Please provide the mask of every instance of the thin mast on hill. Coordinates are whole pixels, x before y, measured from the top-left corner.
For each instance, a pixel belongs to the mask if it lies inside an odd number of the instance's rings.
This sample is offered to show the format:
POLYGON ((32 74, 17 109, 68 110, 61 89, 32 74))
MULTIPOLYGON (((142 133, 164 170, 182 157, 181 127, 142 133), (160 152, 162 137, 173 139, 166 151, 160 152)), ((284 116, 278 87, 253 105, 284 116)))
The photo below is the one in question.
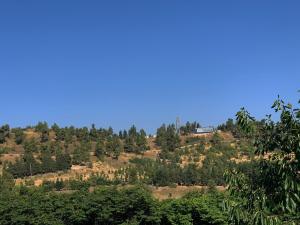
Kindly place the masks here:
POLYGON ((176 117, 176 130, 177 134, 179 134, 180 126, 180 118, 178 117, 176 117))

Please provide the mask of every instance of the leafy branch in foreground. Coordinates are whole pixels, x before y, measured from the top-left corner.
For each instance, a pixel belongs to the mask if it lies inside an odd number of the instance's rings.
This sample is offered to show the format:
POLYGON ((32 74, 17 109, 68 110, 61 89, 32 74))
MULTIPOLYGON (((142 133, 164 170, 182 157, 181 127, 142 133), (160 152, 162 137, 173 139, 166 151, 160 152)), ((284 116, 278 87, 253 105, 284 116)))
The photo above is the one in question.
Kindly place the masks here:
POLYGON ((236 114, 238 123, 242 129, 248 136, 254 140, 254 144, 256 148, 256 153, 259 157, 259 174, 255 177, 249 177, 239 171, 234 170, 225 172, 225 177, 227 182, 230 195, 232 199, 225 202, 225 209, 229 212, 230 220, 233 224, 249 224, 262 225, 285 224, 300 224, 300 140, 300 113, 299 109, 293 109, 292 104, 287 104, 278 97, 272 107, 276 113, 280 113, 280 119, 276 122, 271 119, 271 115, 268 115, 266 119, 261 122, 256 122, 254 118, 243 108, 236 114))

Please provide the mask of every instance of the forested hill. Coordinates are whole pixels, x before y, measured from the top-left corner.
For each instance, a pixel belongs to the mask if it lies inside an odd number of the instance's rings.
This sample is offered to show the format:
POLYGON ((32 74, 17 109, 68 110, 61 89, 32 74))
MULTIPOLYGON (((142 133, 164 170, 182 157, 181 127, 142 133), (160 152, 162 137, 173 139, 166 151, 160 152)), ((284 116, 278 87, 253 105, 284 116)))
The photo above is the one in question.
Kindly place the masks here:
POLYGON ((130 129, 116 133, 110 128, 106 129, 93 127, 89 128, 60 127, 55 124, 50 127, 44 122, 32 127, 22 128, 11 128, 7 125, 0 127, 1 172, 0 181, 0 224, 9 225, 40 225, 44 224, 65 225, 112 224, 183 224, 202 224, 225 225, 229 224, 258 225, 300 225, 300 155, 299 151, 300 135, 300 111, 278 99, 273 106, 276 112, 280 112, 280 120, 275 122, 268 118, 257 122, 245 109, 238 111, 236 121, 230 119, 213 133, 196 135, 192 132, 200 125, 196 123, 188 123, 177 132, 174 125, 163 125, 157 129, 156 137, 147 135, 144 130, 137 130, 134 125, 130 129))
POLYGON ((178 132, 173 125, 163 125, 157 129, 157 133, 155 137, 147 135, 143 129, 137 130, 134 125, 129 129, 115 133, 112 128, 105 129, 97 128, 93 125, 89 128, 78 128, 70 127, 60 128, 56 123, 50 127, 46 122, 40 122, 36 126, 24 128, 10 128, 7 124, 0 128, 0 144, 2 168, 16 179, 17 184, 32 182, 36 185, 44 185, 48 182, 75 180, 80 177, 86 180, 93 176, 99 176, 109 182, 132 184, 138 182, 159 186, 178 185, 224 186, 223 172, 226 168, 239 167, 250 164, 253 153, 253 149, 246 140, 238 136, 233 122, 229 120, 225 125, 220 126, 221 130, 208 134, 194 134, 194 130, 200 124, 187 122, 178 132))

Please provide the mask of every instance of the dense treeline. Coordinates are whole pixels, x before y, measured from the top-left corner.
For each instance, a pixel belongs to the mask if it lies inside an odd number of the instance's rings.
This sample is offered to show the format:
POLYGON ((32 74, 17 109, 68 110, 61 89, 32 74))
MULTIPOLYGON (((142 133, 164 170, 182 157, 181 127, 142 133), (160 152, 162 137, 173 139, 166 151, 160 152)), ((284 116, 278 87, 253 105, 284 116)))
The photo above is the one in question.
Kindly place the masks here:
MULTIPOLYGON (((90 155, 94 154, 101 160, 106 156, 118 159, 121 152, 133 152, 139 154, 149 149, 146 138, 147 136, 146 132, 142 129, 138 131, 134 125, 127 132, 126 130, 119 132, 119 134, 114 133, 112 128, 104 129, 103 128, 97 129, 93 124, 90 129, 86 127, 80 128, 76 128, 72 126, 61 128, 55 123, 50 129, 46 122, 40 122, 35 126, 24 129, 20 128, 16 128, 10 129, 9 125, 3 125, 0 129, 0 143, 5 143, 9 138, 22 147, 25 153, 14 163, 4 163, 4 168, 16 177, 21 177, 50 172, 69 169, 72 164, 82 165, 87 164, 90 160, 90 155), (33 131, 35 135, 26 138, 25 131, 33 131)), ((1 152, 6 152, 6 148, 1 148, 1 152)))
MULTIPOLYGON (((229 118, 225 123, 218 126, 218 130, 220 130, 226 132, 231 132, 235 138, 250 138, 249 134, 245 133, 240 126, 237 121, 231 118, 229 118)), ((266 122, 266 119, 263 119, 259 121, 254 121, 255 124, 257 128, 259 128, 263 127, 265 122, 266 122)))
POLYGON ((129 166, 121 169, 116 172, 116 179, 120 180, 123 182, 133 183, 140 182, 144 183, 158 186, 179 185, 203 185, 208 186, 220 185, 225 185, 225 181, 223 177, 224 169, 228 169, 234 167, 239 167, 235 163, 222 161, 223 160, 212 157, 209 157, 203 161, 203 167, 199 168, 195 163, 191 163, 186 166, 182 167, 178 164, 149 160, 151 159, 137 159, 130 161, 136 164, 133 166, 129 166))
POLYGON ((156 138, 156 144, 161 147, 163 152, 169 152, 169 151, 173 152, 177 148, 180 146, 180 138, 179 134, 176 129, 174 124, 168 125, 167 127, 164 123, 160 128, 157 129, 156 138))
POLYGON ((10 163, 5 166, 6 171, 12 174, 15 178, 36 175, 36 174, 52 172, 59 171, 64 171, 70 169, 71 165, 71 158, 68 153, 64 153, 58 148, 55 153, 55 159, 53 159, 51 153, 49 149, 44 149, 41 154, 38 160, 34 158, 32 152, 26 151, 23 156, 14 163, 10 163))
MULTIPOLYGON (((130 165, 117 170, 114 175, 114 182, 121 183, 144 183, 159 186, 174 185, 225 185, 225 181, 223 175, 224 170, 240 166, 230 159, 237 156, 238 150, 223 142, 222 138, 216 133, 209 139, 193 137, 186 139, 186 143, 195 145, 190 148, 181 148, 179 136, 174 125, 162 125, 157 132, 156 143, 163 149, 158 156, 157 160, 141 159, 132 160, 130 165), (211 146, 209 150, 204 150, 207 143, 211 146), (181 166, 184 160, 186 166, 181 166)), ((24 149, 24 155, 14 163, 5 164, 4 168, 16 178, 30 176, 43 173, 62 171, 70 169, 71 165, 88 165, 91 152, 101 160, 108 156, 117 159, 122 151, 128 152, 141 153, 148 149, 145 130, 137 131, 136 127, 132 126, 128 131, 124 130, 117 135, 113 133, 112 129, 105 130, 101 129, 97 130, 93 125, 90 130, 84 128, 74 129, 72 127, 60 129, 55 123, 50 130, 46 123, 39 123, 34 129, 41 134, 44 133, 45 142, 34 139, 27 139, 22 141, 22 145, 24 149), (60 133, 71 133, 74 139, 73 143, 68 144, 63 141, 58 141, 56 135, 60 133), (55 136, 49 133, 55 131, 55 136)), ((247 145, 243 148, 247 149, 246 154, 250 155, 251 146, 247 145)), ((243 152, 240 146, 238 151, 243 152)))
POLYGON ((180 134, 185 135, 187 135, 195 132, 196 128, 200 128, 201 126, 198 122, 194 121, 195 122, 191 122, 187 121, 186 124, 180 127, 180 134))
POLYGON ((128 130, 128 133, 125 129, 122 133, 120 130, 119 137, 124 140, 124 150, 127 152, 141 153, 149 149, 149 146, 147 146, 146 133, 142 128, 139 132, 136 128, 137 127, 133 126, 128 130))
POLYGON ((12 128, 11 130, 9 125, 4 125, 0 127, 0 145, 6 142, 7 138, 13 137, 16 144, 23 144, 25 140, 25 135, 24 131, 33 131, 37 133, 38 137, 34 138, 38 145, 39 144, 57 141, 66 144, 71 144, 75 142, 94 142, 107 140, 109 138, 114 137, 118 137, 119 139, 124 141, 124 147, 125 151, 128 150, 128 152, 138 152, 145 151, 148 147, 146 141, 147 133, 142 129, 138 131, 134 125, 127 131, 127 130, 120 131, 117 135, 110 126, 108 129, 101 128, 97 129, 93 123, 91 128, 86 127, 78 128, 73 127, 75 126, 65 127, 60 127, 55 123, 50 128, 46 122, 40 122, 35 126, 29 126, 25 128, 12 128))
POLYGON ((72 193, 65 194, 61 193, 58 194, 49 192, 47 194, 40 189, 33 189, 20 186, 19 190, 10 191, 4 195, 0 195, 0 224, 5 225, 39 225, 43 224, 56 225, 89 225, 96 224, 101 225, 112 224, 139 224, 144 225, 149 224, 178 225, 201 224, 220 225, 227 224, 227 220, 226 215, 222 212, 221 205, 224 195, 219 193, 214 192, 205 194, 201 193, 191 194, 180 200, 171 200, 160 202, 153 199, 148 191, 142 188, 122 188, 119 190, 113 187, 96 189, 92 192, 84 191, 79 191, 72 193))

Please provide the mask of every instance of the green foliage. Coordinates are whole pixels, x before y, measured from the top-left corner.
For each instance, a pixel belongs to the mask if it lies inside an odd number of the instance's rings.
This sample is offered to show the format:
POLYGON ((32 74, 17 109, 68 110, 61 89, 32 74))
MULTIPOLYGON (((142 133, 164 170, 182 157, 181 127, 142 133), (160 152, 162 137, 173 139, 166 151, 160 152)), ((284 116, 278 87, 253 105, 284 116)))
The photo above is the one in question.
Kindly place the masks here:
POLYGON ((179 135, 177 132, 174 124, 166 126, 164 123, 160 128, 157 129, 157 133, 156 140, 157 145, 161 146, 163 151, 167 152, 171 151, 172 153, 177 148, 180 146, 180 140, 179 135))
POLYGON ((79 165, 89 161, 90 160, 90 156, 91 146, 89 142, 81 142, 80 145, 76 146, 76 147, 73 153, 72 163, 75 164, 79 165))
POLYGON ((219 145, 224 141, 222 137, 220 136, 218 132, 214 132, 216 133, 213 133, 213 135, 210 141, 211 142, 213 146, 219 145))
POLYGON ((6 141, 5 138, 8 138, 10 134, 10 129, 9 125, 4 125, 0 127, 0 144, 4 143, 6 141))
POLYGON ((123 145, 120 139, 117 135, 115 135, 113 136, 108 138, 106 145, 106 149, 107 153, 111 156, 117 160, 120 154, 123 150, 123 145))
POLYGON ((187 135, 195 132, 196 128, 200 128, 201 127, 200 124, 195 121, 191 123, 188 120, 185 125, 180 127, 180 133, 184 135, 187 135))
POLYGON ((269 155, 269 158, 263 157, 259 167, 259 172, 254 180, 252 175, 235 170, 227 171, 226 177, 229 187, 229 192, 234 199, 226 202, 226 207, 230 214, 231 221, 236 224, 253 224, 258 225, 281 224, 300 224, 300 216, 300 163, 299 165, 300 156, 299 146, 300 140, 300 114, 298 109, 293 109, 291 104, 285 104, 282 100, 278 99, 274 103, 272 107, 275 111, 280 113, 280 117, 279 121, 275 122, 271 120, 271 115, 267 116, 267 119, 259 123, 244 109, 237 113, 237 121, 247 136, 253 139, 255 144, 257 154, 261 156, 269 155))
POLYGON ((88 128, 86 127, 82 127, 84 128, 79 128, 75 130, 75 134, 78 140, 82 142, 88 142, 90 139, 90 133, 88 128))
POLYGON ((13 177, 13 176, 6 171, 5 170, 1 173, 3 174, 0 176, 0 194, 2 194, 1 192, 6 192, 13 189, 13 188, 15 184, 13 177))
POLYGON ((218 125, 218 130, 224 131, 227 132, 231 132, 235 138, 242 138, 243 136, 243 132, 237 123, 237 122, 230 118, 226 121, 226 123, 219 126, 218 125))
POLYGON ((54 184, 48 183, 41 188, 27 188, 23 186, 4 195, 0 195, 0 224, 7 225, 39 225, 43 224, 50 225, 68 225, 103 224, 121 225, 128 224, 153 225, 184 224, 192 224, 227 225, 226 216, 222 214, 220 204, 224 197, 223 195, 218 193, 189 196, 182 199, 159 202, 153 199, 148 191, 140 187, 126 188, 118 189, 114 187, 106 188, 96 188, 93 192, 89 192, 85 189, 72 193, 65 194, 61 193, 45 192, 46 185, 61 191, 63 187, 61 182, 57 180, 54 184))
POLYGON ((48 132, 49 128, 47 122, 38 122, 38 123, 35 127, 35 129, 36 131, 41 133, 46 132, 48 132))
POLYGON ((207 154, 205 160, 203 161, 203 165, 200 172, 201 174, 201 184, 206 185, 214 183, 216 185, 224 185, 225 183, 225 179, 224 181, 223 174, 225 169, 229 169, 235 166, 235 165, 230 159, 225 157, 222 155, 216 155, 219 153, 212 153, 214 152, 207 154))
POLYGON ((27 140, 25 141, 23 147, 25 151, 25 152, 29 152, 33 153, 34 152, 38 152, 39 148, 38 149, 38 145, 35 139, 31 138, 33 139, 27 140))
POLYGON ((35 127, 35 131, 40 133, 41 135, 40 137, 40 141, 43 143, 47 142, 49 139, 49 128, 47 122, 39 122, 35 127))
POLYGON ((61 171, 65 171, 71 168, 71 161, 72 161, 71 157, 67 152, 63 153, 59 147, 56 151, 55 155, 56 161, 56 170, 61 171))
POLYGON ((187 137, 185 141, 186 144, 202 144, 202 146, 205 142, 205 138, 201 137, 187 137))
MULTIPOLYGON (((229 169, 239 167, 235 163, 231 161, 229 155, 228 157, 220 155, 218 150, 212 149, 209 152, 204 159, 202 167, 198 167, 196 164, 190 163, 184 167, 180 167, 177 162, 167 162, 159 160, 155 161, 150 159, 140 159, 136 158, 129 161, 135 165, 139 175, 143 175, 139 179, 141 182, 158 186, 167 186, 172 184, 185 185, 225 185, 225 181, 223 175, 225 169, 229 169)), ((128 177, 127 170, 122 170, 118 172, 121 173, 123 177, 128 177)), ((124 179, 120 179, 124 182, 128 182, 124 179)))
POLYGON ((216 193, 212 193, 214 194, 199 195, 196 197, 188 197, 181 199, 177 200, 165 201, 162 205, 161 209, 162 215, 161 224, 168 225, 191 225, 195 224, 212 225, 223 225, 228 224, 226 216, 222 212, 221 203, 224 199, 223 195, 216 193))
POLYGON ((54 159, 52 159, 52 156, 49 148, 45 148, 41 153, 40 162, 41 160, 41 169, 42 173, 52 172, 56 171, 56 163, 54 159))
POLYGON ((48 132, 45 132, 41 133, 41 135, 40 139, 41 143, 45 143, 45 142, 49 141, 49 133, 48 132))
POLYGON ((11 148, 7 147, 0 147, 0 157, 2 153, 3 154, 8 153, 11 151, 11 148))
POLYGON ((146 137, 146 133, 142 128, 138 133, 135 126, 132 126, 128 131, 128 133, 124 131, 125 132, 118 136, 125 139, 124 140, 124 151, 127 152, 142 153, 148 149, 146 137))
POLYGON ((57 191, 61 191, 64 187, 64 182, 61 180, 57 179, 55 183, 55 190, 57 191))
POLYGON ((96 141, 98 138, 98 132, 95 126, 95 124, 92 124, 92 126, 89 132, 90 139, 94 141, 96 141))
MULTIPOLYGON (((69 127, 61 128, 55 123, 51 128, 55 135, 55 140, 49 140, 49 129, 47 123, 39 123, 35 128, 40 134, 41 139, 24 140, 24 131, 20 128, 10 130, 9 126, 1 126, 0 131, 0 142, 4 143, 12 132, 16 142, 24 147, 24 154, 14 163, 4 164, 3 174, 0 178, 0 224, 103 224, 228 224, 259 225, 300 223, 299 203, 299 175, 300 111, 277 99, 272 108, 281 113, 278 122, 272 121, 270 115, 266 120, 255 121, 246 110, 242 109, 237 115, 237 123, 230 119, 221 129, 227 131, 231 131, 235 136, 244 138, 236 141, 234 148, 225 142, 216 132, 210 140, 211 148, 206 150, 206 139, 186 138, 186 148, 180 148, 180 139, 174 125, 163 125, 157 131, 156 142, 162 150, 157 160, 138 158, 131 160, 129 164, 115 172, 115 179, 111 180, 105 174, 94 174, 87 180, 80 179, 65 181, 45 182, 40 189, 21 187, 15 188, 13 178, 30 176, 37 174, 70 169, 72 159, 74 164, 87 164, 90 159, 90 152, 95 151, 95 155, 100 159, 107 155, 117 159, 122 151, 140 153, 148 149, 145 130, 138 131, 134 126, 116 135, 111 128, 105 129, 97 129, 94 124, 90 129, 86 127, 80 128, 69 127), (104 189, 93 191, 98 185, 133 184, 142 184, 161 186, 192 185, 204 185, 213 190, 215 185, 228 185, 229 196, 216 193, 191 195, 179 200, 171 200, 160 203, 152 199, 146 191, 141 189, 104 189), (261 159, 237 164, 231 160, 241 154, 254 158, 254 150, 261 159), (221 213, 220 204, 223 200, 226 211, 221 213), (184 166, 179 163, 188 158, 189 164, 184 166), (67 190, 73 190, 75 193, 61 194, 67 190), (202 156, 206 156, 202 162, 198 164, 202 156), (53 191, 60 191, 59 195, 53 193, 53 191), (227 170, 225 178, 221 175, 227 170)), ((199 125, 187 123, 181 132, 187 134, 199 125)), ((33 185, 33 179, 27 179, 26 185, 33 185)))
POLYGON ((106 149, 105 142, 102 140, 101 140, 96 143, 95 152, 95 157, 96 155, 98 159, 103 159, 104 155, 105 157, 106 149))
POLYGON ((15 136, 15 140, 16 144, 20 145, 21 144, 22 144, 25 138, 25 135, 23 129, 19 128, 16 128, 12 129, 12 131, 13 132, 15 136))
POLYGON ((57 149, 55 157, 56 159, 55 161, 51 153, 50 149, 46 147, 43 147, 39 160, 35 159, 32 152, 26 151, 23 156, 14 163, 15 164, 10 163, 4 167, 5 171, 9 172, 11 174, 16 178, 22 178, 24 177, 42 173, 54 172, 60 170, 68 170, 71 166, 71 156, 67 153, 62 153, 60 149, 57 149))

